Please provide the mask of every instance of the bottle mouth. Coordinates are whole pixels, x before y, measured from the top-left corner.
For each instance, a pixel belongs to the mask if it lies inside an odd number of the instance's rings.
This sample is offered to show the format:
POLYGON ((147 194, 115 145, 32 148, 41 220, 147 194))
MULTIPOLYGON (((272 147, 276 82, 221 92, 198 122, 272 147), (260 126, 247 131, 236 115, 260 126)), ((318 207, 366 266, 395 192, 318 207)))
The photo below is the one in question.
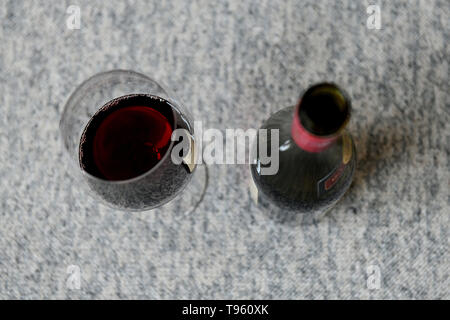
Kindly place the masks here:
POLYGON ((350 118, 351 106, 350 100, 345 92, 336 85, 332 83, 320 83, 309 88, 303 95, 298 106, 298 116, 302 126, 310 133, 317 136, 322 137, 332 136, 338 134, 346 125, 350 118))

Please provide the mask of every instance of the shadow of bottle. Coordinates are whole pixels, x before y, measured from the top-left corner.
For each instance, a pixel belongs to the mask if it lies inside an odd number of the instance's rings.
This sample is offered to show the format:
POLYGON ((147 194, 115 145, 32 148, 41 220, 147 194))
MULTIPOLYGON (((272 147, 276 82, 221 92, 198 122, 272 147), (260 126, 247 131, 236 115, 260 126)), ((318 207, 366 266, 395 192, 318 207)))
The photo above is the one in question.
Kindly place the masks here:
MULTIPOLYGON (((349 217, 353 217, 361 213, 362 207, 368 202, 368 206, 379 211, 382 205, 388 206, 380 195, 390 189, 388 185, 397 179, 403 179, 407 182, 407 177, 399 176, 404 165, 408 165, 412 160, 414 152, 413 150, 417 124, 416 122, 412 127, 410 122, 406 122, 403 117, 396 116, 385 118, 377 118, 366 126, 361 125, 355 130, 356 134, 353 137, 356 146, 358 159, 355 174, 351 185, 341 200, 336 204, 335 209, 327 215, 327 219, 345 221, 349 217)), ((390 203, 404 199, 409 184, 405 183, 404 188, 396 189, 394 194, 389 195, 390 203)), ((389 216, 376 216, 377 224, 387 225, 389 221, 389 216)))
MULTIPOLYGON (((391 179, 395 179, 402 165, 411 161, 411 148, 414 144, 414 127, 421 124, 415 123, 413 127, 400 116, 386 118, 377 118, 368 125, 361 124, 356 126, 353 137, 357 152, 357 165, 352 183, 344 195, 338 202, 321 214, 319 219, 311 217, 316 215, 308 215, 280 210, 264 198, 259 200, 258 206, 266 217, 277 223, 292 227, 312 225, 322 222, 326 219, 337 220, 345 220, 344 215, 350 214, 357 215, 368 193, 377 193, 382 190, 386 190, 391 179)), ((398 190, 400 196, 405 190, 398 190)))

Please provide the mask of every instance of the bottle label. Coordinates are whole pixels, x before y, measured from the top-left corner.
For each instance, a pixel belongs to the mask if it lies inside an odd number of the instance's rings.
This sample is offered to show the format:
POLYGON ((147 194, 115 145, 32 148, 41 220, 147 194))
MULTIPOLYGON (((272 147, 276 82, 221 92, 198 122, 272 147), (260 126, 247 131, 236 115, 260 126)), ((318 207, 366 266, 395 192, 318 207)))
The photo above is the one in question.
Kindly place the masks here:
POLYGON ((350 160, 352 155, 352 143, 349 135, 347 134, 349 133, 345 133, 342 137, 343 141, 342 140, 343 156, 343 164, 347 164, 350 160))
POLYGON ((350 160, 352 155, 352 144, 349 136, 346 132, 342 137, 342 162, 333 170, 327 175, 318 182, 318 195, 319 197, 326 192, 332 188, 337 182, 341 176, 350 160))
MULTIPOLYGON (((258 194, 258 189, 250 173, 249 182, 249 186, 250 194, 251 198, 255 204, 258 204, 259 197, 258 194)), ((251 170, 250 167, 249 170, 251 170)))

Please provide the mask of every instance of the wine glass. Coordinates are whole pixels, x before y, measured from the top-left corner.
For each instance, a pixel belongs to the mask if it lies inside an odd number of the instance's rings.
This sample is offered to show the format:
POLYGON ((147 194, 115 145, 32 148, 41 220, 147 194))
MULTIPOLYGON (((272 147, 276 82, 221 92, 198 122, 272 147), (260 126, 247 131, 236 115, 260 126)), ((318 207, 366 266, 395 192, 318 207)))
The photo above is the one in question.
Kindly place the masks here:
POLYGON ((65 105, 60 122, 60 129, 63 145, 70 162, 70 170, 90 195, 112 208, 133 211, 143 211, 157 208, 169 202, 182 192, 194 176, 197 176, 196 186, 187 190, 176 206, 178 210, 188 211, 196 207, 201 199, 206 187, 206 168, 201 168, 199 176, 195 159, 195 138, 191 117, 181 104, 158 83, 145 75, 130 70, 115 70, 97 74, 83 82, 72 94, 65 105))

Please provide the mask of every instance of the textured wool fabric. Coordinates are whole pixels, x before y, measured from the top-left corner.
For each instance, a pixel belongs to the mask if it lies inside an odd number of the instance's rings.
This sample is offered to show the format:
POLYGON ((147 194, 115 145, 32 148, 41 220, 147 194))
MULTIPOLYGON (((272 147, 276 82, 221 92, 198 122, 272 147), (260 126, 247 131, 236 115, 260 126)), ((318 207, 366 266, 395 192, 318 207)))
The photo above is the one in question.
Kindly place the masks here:
POLYGON ((157 299, 180 298, 344 299, 357 298, 450 298, 448 237, 450 208, 449 184, 450 174, 449 2, 445 0, 353 1, 284 0, 172 1, 1 1, 0 11, 0 298, 142 298, 157 299), (318 81, 335 81, 352 97, 353 112, 349 127, 357 147, 359 161, 353 185, 332 211, 317 225, 305 226, 291 225, 269 218, 252 201, 247 187, 248 165, 212 165, 205 198, 194 213, 181 217, 178 212, 134 213, 110 210, 88 196, 70 174, 60 144, 58 124, 65 101, 78 84, 95 73, 119 68, 137 70, 163 82, 206 128, 257 128, 273 112, 295 103, 304 88, 318 81), (368 28, 368 5, 379 4, 382 29, 368 28), (72 30, 71 25, 71 3, 80 7, 80 28, 72 30), (73 264, 80 271, 81 281, 79 289, 69 284, 73 264))

